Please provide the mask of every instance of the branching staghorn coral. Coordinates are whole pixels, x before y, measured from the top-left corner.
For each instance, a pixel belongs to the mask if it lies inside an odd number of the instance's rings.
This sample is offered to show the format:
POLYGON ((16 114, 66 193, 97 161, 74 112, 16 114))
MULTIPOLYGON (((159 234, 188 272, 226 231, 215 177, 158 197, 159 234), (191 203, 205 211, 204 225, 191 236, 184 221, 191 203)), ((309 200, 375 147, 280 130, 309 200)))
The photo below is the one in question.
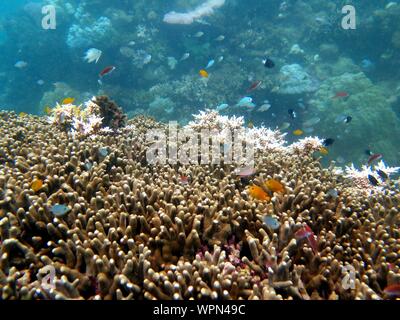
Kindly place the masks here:
MULTIPOLYGON (((28 116, 22 119, 15 114, 2 112, 0 116, 0 149, 5 160, 0 167, 0 271, 0 292, 2 299, 298 299, 372 299, 391 298, 383 291, 387 286, 400 283, 399 191, 396 184, 390 184, 381 192, 372 192, 369 197, 357 196, 354 185, 332 168, 324 168, 312 157, 313 149, 285 147, 286 152, 275 151, 256 153, 255 175, 244 180, 237 177, 235 164, 203 165, 148 165, 145 154, 148 143, 144 137, 149 128, 168 129, 145 116, 129 120, 126 127, 118 131, 79 139, 66 133, 63 128, 50 126, 43 118, 28 116), (270 202, 252 199, 247 190, 249 182, 259 185, 269 179, 279 180, 285 191, 272 193, 270 202), (351 266, 357 271, 353 289, 342 287, 345 266, 351 266), (314 249, 309 239, 297 236, 306 225, 311 229, 317 244, 314 249), (54 204, 63 204, 71 210, 63 216, 55 216, 51 210, 54 204), (273 230, 263 221, 266 215, 274 216, 279 222, 279 229, 273 230), (56 270, 51 288, 43 284, 47 268, 56 270), (44 182, 39 190, 32 190, 33 179, 40 179, 44 182), (26 133, 18 140, 11 138, 22 129, 26 133), (190 178, 188 182, 182 181, 182 175, 190 178), (331 189, 337 190, 337 196, 332 196, 331 189)), ((319 146, 318 141, 306 139, 301 144, 319 146)))

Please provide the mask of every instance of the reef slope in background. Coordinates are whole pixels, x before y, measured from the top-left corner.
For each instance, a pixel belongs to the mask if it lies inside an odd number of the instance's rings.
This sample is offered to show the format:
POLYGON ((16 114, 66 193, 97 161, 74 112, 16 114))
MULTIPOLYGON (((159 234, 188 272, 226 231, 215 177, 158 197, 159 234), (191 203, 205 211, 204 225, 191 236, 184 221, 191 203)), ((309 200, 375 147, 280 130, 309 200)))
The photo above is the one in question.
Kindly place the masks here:
MULTIPOLYGON (((127 126, 111 133, 104 133, 83 137, 74 137, 40 117, 32 116, 19 117, 14 112, 1 112, 0 117, 0 189, 0 231, 1 243, 0 266, 0 299, 295 299, 371 299, 390 298, 384 288, 400 283, 400 239, 399 192, 395 180, 380 189, 357 184, 332 167, 324 169, 312 156, 315 146, 307 138, 293 145, 267 152, 257 151, 255 184, 273 178, 284 184, 284 192, 273 194, 271 201, 259 201, 249 195, 246 181, 239 179, 232 165, 177 165, 151 166, 146 163, 144 134, 148 128, 165 128, 150 118, 140 117, 127 121, 127 126), (56 269, 56 289, 47 289, 40 285, 46 265, 56 269), (353 266, 356 271, 355 288, 346 290, 342 283, 344 266, 353 266), (309 226, 317 242, 315 249, 306 241, 295 236, 305 225, 309 226), (262 222, 265 215, 275 215, 280 225, 275 232, 262 222), (65 204, 70 210, 65 216, 55 217, 51 209, 54 204, 65 204), (31 187, 33 179, 41 179, 44 185, 35 192, 31 187), (181 176, 189 177, 183 184, 181 176), (333 197, 331 189, 338 191, 333 197)), ((201 127, 202 114, 190 125, 201 127)))

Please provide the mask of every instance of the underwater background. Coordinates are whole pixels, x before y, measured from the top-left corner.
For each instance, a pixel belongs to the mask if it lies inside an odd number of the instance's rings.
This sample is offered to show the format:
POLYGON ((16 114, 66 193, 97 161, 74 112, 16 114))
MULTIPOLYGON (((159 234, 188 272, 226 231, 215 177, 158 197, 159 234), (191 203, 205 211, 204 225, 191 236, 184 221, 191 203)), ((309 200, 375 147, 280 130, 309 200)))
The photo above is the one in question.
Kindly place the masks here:
POLYGON ((291 142, 310 134, 331 141, 328 154, 324 155, 324 163, 335 160, 338 165, 353 163, 359 166, 366 163, 371 154, 381 154, 386 164, 399 165, 400 109, 400 3, 387 1, 285 1, 237 0, 215 1, 193 0, 126 0, 104 1, 96 0, 70 1, 52 0, 44 1, 14 0, 0 2, 0 109, 46 116, 46 111, 70 96, 80 105, 93 96, 104 94, 109 96, 120 105, 130 118, 139 114, 149 115, 160 121, 176 120, 185 125, 199 110, 214 109, 225 115, 244 116, 247 127, 262 126, 280 129, 287 134, 286 139, 291 142), (167 22, 166 14, 172 11, 186 13, 199 7, 202 3, 217 4, 211 13, 185 24, 167 22), (42 6, 51 4, 56 8, 56 28, 48 30, 42 28, 42 6), (353 5, 356 10, 356 29, 343 29, 341 25, 344 15, 342 9, 344 5, 353 5), (102 52, 97 62, 84 59, 91 47, 102 52), (265 58, 273 62, 273 66, 266 67, 265 58), (107 66, 113 66, 112 72, 105 70, 107 66))

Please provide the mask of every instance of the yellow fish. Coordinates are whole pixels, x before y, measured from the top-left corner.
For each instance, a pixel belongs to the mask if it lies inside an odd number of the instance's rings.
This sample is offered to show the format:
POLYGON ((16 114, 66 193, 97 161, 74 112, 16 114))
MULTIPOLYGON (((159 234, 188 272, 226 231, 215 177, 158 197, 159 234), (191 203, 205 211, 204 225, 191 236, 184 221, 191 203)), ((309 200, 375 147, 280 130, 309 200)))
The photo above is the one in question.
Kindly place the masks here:
POLYGON ((265 201, 269 201, 270 199, 269 195, 260 187, 256 185, 251 185, 248 190, 251 197, 252 197, 258 200, 265 201))
POLYGON ((68 97, 69 98, 65 98, 62 102, 62 105, 72 104, 75 100, 74 98, 68 97))
POLYGON ((252 121, 249 121, 247 126, 249 126, 247 127, 251 129, 254 128, 254 125, 252 121))
POLYGON ((42 187, 43 185, 43 181, 39 179, 34 179, 31 184, 31 189, 35 192, 39 191, 42 187))
POLYGON ((208 78, 209 76, 208 72, 206 70, 202 69, 199 71, 199 75, 204 78, 208 78))
POLYGON ((293 133, 294 135, 299 136, 303 134, 304 132, 302 130, 298 129, 296 130, 294 130, 293 133))
POLYGON ((44 112, 48 115, 50 114, 52 110, 49 106, 45 106, 44 108, 44 112))
POLYGON ((20 112, 19 115, 21 117, 26 117, 27 115, 28 114, 24 112, 20 112))
POLYGON ((329 153, 328 149, 324 147, 321 147, 319 150, 319 152, 323 155, 328 155, 329 153))

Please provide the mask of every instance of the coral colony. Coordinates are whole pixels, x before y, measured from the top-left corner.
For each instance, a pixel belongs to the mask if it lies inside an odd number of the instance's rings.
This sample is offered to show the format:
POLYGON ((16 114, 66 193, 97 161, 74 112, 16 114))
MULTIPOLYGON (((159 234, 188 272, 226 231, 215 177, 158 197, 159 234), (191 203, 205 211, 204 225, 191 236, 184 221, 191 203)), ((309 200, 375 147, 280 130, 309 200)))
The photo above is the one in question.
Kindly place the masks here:
POLYGON ((191 24, 195 21, 203 17, 208 16, 213 14, 214 10, 223 6, 226 0, 208 0, 202 4, 197 7, 193 10, 186 13, 178 13, 174 11, 168 12, 170 13, 165 14, 163 21, 170 24, 191 24))

